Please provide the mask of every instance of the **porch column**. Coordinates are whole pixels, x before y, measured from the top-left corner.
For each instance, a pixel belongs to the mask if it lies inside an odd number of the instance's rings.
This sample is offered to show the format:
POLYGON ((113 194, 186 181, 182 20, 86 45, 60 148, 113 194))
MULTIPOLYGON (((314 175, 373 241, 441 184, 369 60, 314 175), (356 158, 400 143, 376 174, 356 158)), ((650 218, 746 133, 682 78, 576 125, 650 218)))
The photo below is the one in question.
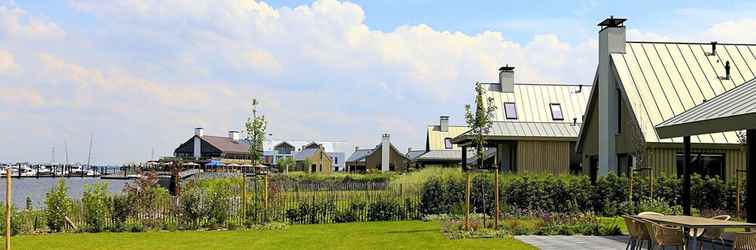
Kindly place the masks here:
POLYGON ((691 149, 690 136, 685 136, 683 144, 683 151, 684 156, 683 163, 683 170, 682 197, 683 215, 691 215, 691 210, 690 193, 691 189, 690 170, 690 161, 691 149))
POLYGON ((748 197, 756 197, 756 176, 756 129, 750 129, 746 131, 747 140, 747 169, 746 167, 747 175, 747 185, 746 192, 748 196, 746 196, 746 205, 747 221, 752 223, 756 221, 756 199, 751 199, 748 197))
POLYGON ((466 146, 462 146, 461 148, 462 152, 462 170, 467 170, 467 148, 466 146))

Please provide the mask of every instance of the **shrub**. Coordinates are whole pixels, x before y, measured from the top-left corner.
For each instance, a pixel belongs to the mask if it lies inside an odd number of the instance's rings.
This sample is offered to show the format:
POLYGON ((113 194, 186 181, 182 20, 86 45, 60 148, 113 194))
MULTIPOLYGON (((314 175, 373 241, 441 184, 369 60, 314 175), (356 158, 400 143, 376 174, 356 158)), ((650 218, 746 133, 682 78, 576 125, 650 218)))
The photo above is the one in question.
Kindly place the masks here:
POLYGON ((63 231, 66 223, 65 218, 72 208, 72 200, 67 196, 68 188, 65 184, 65 180, 61 179, 46 195, 45 203, 47 207, 46 212, 47 224, 49 229, 54 232, 58 232, 63 231))
POLYGON ((401 211, 401 205, 393 199, 383 199, 369 205, 368 212, 368 221, 386 221, 396 219, 401 211))
POLYGON ((182 190, 179 204, 179 208, 184 219, 183 222, 187 228, 195 229, 200 227, 200 223, 209 217, 210 211, 210 206, 205 202, 208 200, 208 196, 204 189, 191 182, 182 190))
POLYGON ((82 201, 84 208, 85 222, 89 231, 94 232, 103 232, 106 228, 106 223, 108 219, 109 213, 108 183, 104 182, 99 182, 94 184, 84 186, 84 191, 82 201))
POLYGON ((127 196, 123 195, 112 196, 112 209, 111 213, 113 222, 114 224, 111 229, 113 231, 120 232, 128 230, 126 224, 128 216, 132 213, 131 209, 132 207, 127 196))
POLYGON ((340 223, 347 222, 354 222, 359 220, 361 216, 359 216, 365 212, 366 202, 355 200, 350 203, 348 210, 344 211, 338 211, 334 219, 335 221, 340 223))
POLYGON ((640 200, 638 207, 638 212, 655 212, 664 214, 669 215, 677 215, 682 214, 682 207, 678 205, 672 206, 669 203, 669 202, 661 198, 644 198, 640 200))
POLYGON ((297 208, 291 208, 286 211, 286 216, 290 223, 313 224, 327 223, 330 222, 331 216, 336 209, 335 201, 331 199, 325 200, 313 200, 309 202, 301 202, 297 208))

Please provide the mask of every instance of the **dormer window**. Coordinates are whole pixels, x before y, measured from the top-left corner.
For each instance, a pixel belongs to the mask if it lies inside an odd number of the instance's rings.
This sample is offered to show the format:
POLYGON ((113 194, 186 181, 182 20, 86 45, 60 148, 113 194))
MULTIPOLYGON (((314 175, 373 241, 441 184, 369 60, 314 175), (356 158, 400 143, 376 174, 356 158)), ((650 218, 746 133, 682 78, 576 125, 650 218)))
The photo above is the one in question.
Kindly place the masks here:
POLYGON ((562 106, 558 103, 551 103, 550 106, 551 115, 553 120, 564 120, 563 113, 561 107, 562 106))
POLYGON ((505 102, 504 105, 505 116, 507 120, 518 120, 516 107, 514 102, 505 102))
POLYGON ((452 139, 450 138, 446 138, 444 139, 445 149, 452 149, 453 147, 452 143, 452 139))

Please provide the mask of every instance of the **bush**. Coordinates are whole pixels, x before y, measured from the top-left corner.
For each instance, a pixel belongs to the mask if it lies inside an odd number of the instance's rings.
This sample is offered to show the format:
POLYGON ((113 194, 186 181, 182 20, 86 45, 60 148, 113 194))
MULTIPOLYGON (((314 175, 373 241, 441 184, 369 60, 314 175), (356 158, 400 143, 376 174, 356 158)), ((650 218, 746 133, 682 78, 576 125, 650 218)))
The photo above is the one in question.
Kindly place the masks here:
POLYGON ((191 182, 182 190, 180 199, 179 208, 184 219, 181 223, 185 223, 187 228, 194 229, 199 228, 201 222, 209 218, 211 207, 205 202, 209 199, 207 193, 203 188, 191 182))
POLYGON ((286 211, 286 216, 290 223, 311 224, 329 223, 332 215, 336 209, 335 201, 331 199, 325 200, 313 200, 309 202, 301 202, 297 208, 291 208, 286 211))
POLYGON ((334 217, 335 222, 341 223, 348 222, 354 222, 359 220, 361 216, 359 216, 365 212, 366 203, 362 201, 351 201, 350 205, 348 210, 344 211, 337 211, 335 218, 334 217))
POLYGON ((112 209, 111 213, 114 225, 112 226, 111 230, 117 232, 127 231, 127 224, 126 226, 128 216, 132 213, 131 209, 132 207, 127 196, 123 195, 112 196, 112 209))
POLYGON ((84 191, 82 201, 84 208, 85 221, 88 231, 93 232, 101 232, 105 230, 109 214, 109 205, 110 203, 108 195, 108 183, 104 182, 100 182, 93 184, 84 186, 84 191))
POLYGON ((402 209, 399 203, 392 199, 383 199, 369 205, 368 212, 368 221, 387 221, 396 219, 400 217, 400 213, 402 209))
POLYGON ((72 200, 67 196, 68 188, 65 184, 65 180, 61 179, 46 195, 45 203, 47 207, 46 212, 47 224, 49 229, 54 232, 59 232, 64 230, 66 221, 65 218, 72 208, 72 200))
POLYGON ((638 212, 655 212, 667 215, 677 215, 682 214, 682 207, 678 205, 671 206, 668 201, 661 198, 644 198, 640 200, 638 207, 638 212))

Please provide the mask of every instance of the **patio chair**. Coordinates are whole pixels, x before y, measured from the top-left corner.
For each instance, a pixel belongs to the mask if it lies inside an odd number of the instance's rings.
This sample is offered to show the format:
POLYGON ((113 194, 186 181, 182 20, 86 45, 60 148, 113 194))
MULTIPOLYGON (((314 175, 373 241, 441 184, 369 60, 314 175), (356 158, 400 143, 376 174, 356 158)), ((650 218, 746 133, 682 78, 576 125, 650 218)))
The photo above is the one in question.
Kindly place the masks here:
POLYGON ((647 220, 643 220, 644 225, 648 232, 651 240, 651 245, 648 249, 653 249, 657 247, 663 247, 661 248, 672 247, 685 249, 685 245, 684 236, 682 228, 678 227, 663 225, 647 220))
POLYGON ((629 233, 629 240, 627 244, 626 249, 638 249, 642 248, 644 242, 649 242, 650 247, 650 237, 646 230, 644 229, 643 222, 638 220, 631 216, 623 216, 626 225, 629 233))
POLYGON ((735 233, 734 236, 733 246, 732 250, 756 250, 756 232, 746 232, 744 233, 735 233))
MULTIPOLYGON (((698 239, 699 249, 704 249, 702 240, 707 240, 712 241, 712 247, 714 247, 713 242, 718 240, 722 244, 722 248, 724 248, 724 240, 722 237, 723 231, 724 233, 724 228, 695 228, 691 229, 689 233, 690 237, 698 239)), ((720 216, 715 216, 710 219, 713 219, 727 221, 732 218, 728 215, 718 215, 720 216)))

